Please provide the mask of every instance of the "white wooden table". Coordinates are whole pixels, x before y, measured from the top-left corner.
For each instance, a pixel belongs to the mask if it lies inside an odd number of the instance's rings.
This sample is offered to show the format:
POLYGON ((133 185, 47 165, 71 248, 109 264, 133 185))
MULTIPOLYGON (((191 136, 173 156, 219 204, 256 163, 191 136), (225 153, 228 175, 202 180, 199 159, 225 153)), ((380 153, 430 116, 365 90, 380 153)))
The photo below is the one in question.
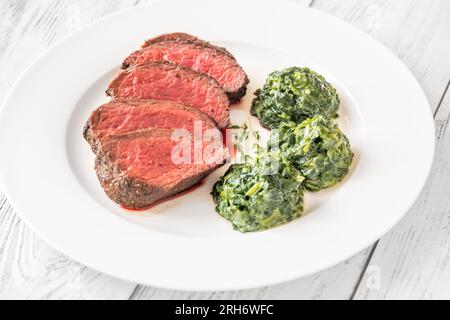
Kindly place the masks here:
MULTIPOLYGON (((437 152, 432 174, 423 192, 407 215, 394 229, 373 245, 344 263, 315 275, 285 284, 247 291, 199 293, 163 290, 115 279, 82 266, 56 251, 33 234, 21 221, 0 191, 0 298, 7 299, 258 299, 403 299, 425 298, 450 299, 450 131, 448 131, 450 112, 450 0, 436 0, 430 1, 410 0, 287 0, 309 6, 342 19, 369 33, 398 55, 412 71, 423 87, 435 114, 437 137, 437 152)), ((62 37, 103 16, 123 9, 151 2, 147 0, 0 0, 0 101, 4 98, 9 88, 22 72, 37 56, 62 37)))

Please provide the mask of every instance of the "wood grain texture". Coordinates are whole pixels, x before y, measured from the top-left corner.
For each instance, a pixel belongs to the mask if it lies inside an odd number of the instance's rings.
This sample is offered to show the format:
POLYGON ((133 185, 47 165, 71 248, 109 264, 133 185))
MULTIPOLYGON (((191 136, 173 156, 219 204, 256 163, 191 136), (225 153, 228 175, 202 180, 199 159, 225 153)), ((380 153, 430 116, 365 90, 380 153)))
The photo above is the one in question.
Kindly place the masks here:
MULTIPOLYGON (((442 277, 448 278, 447 254, 435 252, 441 248, 448 253, 448 242, 444 238, 446 230, 448 238, 448 203, 430 195, 425 188, 424 205, 412 212, 399 228, 381 241, 374 253, 372 263, 366 271, 366 265, 373 248, 369 248, 346 262, 311 277, 271 287, 245 291, 200 293, 163 290, 142 286, 112 278, 84 267, 60 254, 34 235, 19 219, 4 197, 0 195, 0 298, 57 299, 166 299, 326 299, 348 299, 354 294, 362 272, 367 271, 355 298, 402 297, 410 290, 416 292, 408 296, 441 297, 449 295, 442 277), (375 292, 366 288, 377 265, 381 267, 382 289, 375 292), (434 262, 428 264, 421 259, 426 252, 425 257, 434 262), (423 211, 434 216, 424 220, 423 211), (425 272, 421 281, 419 275, 411 272, 425 272), (421 267, 416 269, 411 268, 418 263, 421 267), (423 231, 434 232, 427 236, 423 231), (429 227, 422 229, 424 222, 429 227), (431 204, 432 200, 440 204, 431 204)), ((417 0, 384 1, 378 0, 339 0, 335 1, 317 0, 288 0, 306 5, 313 3, 313 7, 343 19, 368 32, 383 43, 401 58, 417 77, 424 88, 434 110, 449 80, 450 47, 449 38, 449 1, 437 0, 427 3, 417 0)), ((42 0, 38 1, 16 0, 3 0, 0 4, 0 100, 2 100, 13 82, 36 57, 65 35, 105 15, 121 9, 152 2, 151 0, 72 0, 42 0)), ((442 176, 448 166, 447 162, 435 168, 442 176)), ((445 194, 442 187, 441 197, 445 194)))
POLYGON ((6 201, 5 197, 1 195, 0 200, 0 299, 120 299, 127 298, 134 285, 109 277, 85 267, 67 258, 46 244, 32 233, 20 220, 6 201))
POLYGON ((360 284, 354 296, 355 299, 397 299, 420 298, 450 298, 450 278, 448 232, 448 211, 450 207, 442 184, 448 174, 448 159, 442 160, 443 155, 449 154, 450 145, 441 146, 445 140, 441 133, 446 132, 447 124, 442 122, 449 114, 447 99, 442 102, 443 94, 448 99, 448 85, 450 77, 450 19, 450 2, 445 0, 430 2, 404 0, 396 1, 351 1, 347 0, 329 1, 316 0, 315 7, 343 19, 364 30, 379 40, 402 59, 416 77, 423 87, 433 111, 441 107, 436 119, 438 138, 438 148, 432 175, 420 198, 404 219, 372 249, 372 255, 360 284), (433 190, 432 185, 438 185, 433 190))
MULTIPOLYGON (((384 0, 315 0, 313 7, 342 19, 363 30, 378 40, 398 56, 412 72, 423 87, 433 109, 437 107, 440 98, 450 76, 450 1, 446 0, 423 1, 417 0, 398 0, 394 1, 384 0)), ((387 77, 390 70, 386 70, 387 77)))
POLYGON ((431 175, 421 195, 408 215, 402 220, 400 224, 381 240, 370 263, 369 269, 376 270, 375 274, 367 271, 354 298, 361 299, 450 299, 450 145, 450 129, 449 125, 450 113, 450 92, 448 86, 436 117, 436 130, 437 144, 435 160, 431 175), (373 286, 375 280, 379 285, 373 286))
MULTIPOLYGON (((0 196, 0 298, 21 299, 127 299, 133 291, 135 284, 117 280, 82 266, 60 254, 34 235, 20 220, 7 202, 4 196, 0 196)), ((0 99, 3 99, 12 84, 29 64, 50 46, 65 35, 104 15, 135 4, 137 1, 49 1, 45 0, 35 1, 24 1, 8 0, 0 2, 0 69, 0 99)))

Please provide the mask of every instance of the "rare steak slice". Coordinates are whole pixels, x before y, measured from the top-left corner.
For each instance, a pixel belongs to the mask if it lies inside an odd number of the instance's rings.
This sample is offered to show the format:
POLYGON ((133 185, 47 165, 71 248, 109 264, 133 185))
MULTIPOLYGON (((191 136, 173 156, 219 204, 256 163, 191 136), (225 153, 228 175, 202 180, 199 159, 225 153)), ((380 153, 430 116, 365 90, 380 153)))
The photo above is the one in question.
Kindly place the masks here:
POLYGON ((201 157, 195 157, 193 150, 188 149, 189 144, 194 150, 194 139, 188 140, 188 145, 173 140, 173 129, 149 129, 141 131, 115 136, 107 136, 101 141, 97 155, 95 168, 102 187, 110 198, 117 203, 125 207, 135 209, 145 208, 161 200, 177 194, 197 184, 210 173, 224 163, 226 154, 222 144, 214 139, 207 139, 202 141, 204 149, 201 157), (186 159, 186 155, 191 155, 193 159, 186 159), (178 156, 184 152, 183 157, 178 156))
POLYGON ((229 100, 225 92, 219 84, 213 79, 206 75, 181 66, 176 65, 165 62, 155 62, 147 64, 136 66, 127 70, 123 70, 110 85, 107 94, 115 98, 135 100, 149 99, 174 101, 195 107, 212 117, 218 124, 220 128, 229 127, 229 100))
POLYGON ((172 101, 146 100, 137 101, 119 100, 113 100, 100 107, 92 113, 84 128, 84 136, 91 146, 95 154, 99 143, 104 137, 111 135, 118 135, 122 134, 150 128, 177 129, 185 129, 193 133, 195 129, 203 132, 208 129, 216 128, 217 126, 214 120, 206 114, 195 108, 172 101))
POLYGON ((187 33, 179 32, 172 33, 168 33, 157 36, 147 40, 141 47, 144 48, 157 43, 168 41, 187 42, 203 46, 212 48, 220 51, 228 55, 233 59, 236 58, 225 48, 214 45, 209 42, 187 33))
POLYGON ((190 68, 196 71, 207 74, 218 82, 226 92, 231 102, 235 102, 239 100, 246 94, 247 86, 249 79, 244 71, 231 54, 224 49, 212 45, 207 42, 191 36, 182 36, 178 35, 173 37, 167 35, 162 37, 158 40, 148 41, 141 50, 135 52, 126 59, 123 64, 123 68, 158 61, 165 61, 190 68))

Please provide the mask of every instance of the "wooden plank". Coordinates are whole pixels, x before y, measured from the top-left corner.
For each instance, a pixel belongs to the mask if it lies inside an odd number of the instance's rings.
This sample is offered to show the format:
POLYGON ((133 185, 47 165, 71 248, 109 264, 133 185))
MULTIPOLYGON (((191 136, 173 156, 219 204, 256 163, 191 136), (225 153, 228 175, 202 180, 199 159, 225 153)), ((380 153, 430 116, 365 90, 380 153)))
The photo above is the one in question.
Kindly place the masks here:
MULTIPOLYGON (((316 0, 313 4, 314 8, 345 20, 367 32, 380 41, 401 58, 412 71, 424 88, 434 111, 442 93, 442 89, 447 82, 450 69, 450 62, 448 58, 450 51, 450 43, 442 44, 443 39, 449 38, 446 34, 449 19, 445 14, 448 2, 438 0, 431 5, 417 0, 384 1, 380 0, 349 0, 327 1, 316 0)), ((346 275, 338 280, 335 271, 331 269, 319 274, 311 286, 311 278, 304 279, 291 283, 278 286, 274 289, 266 289, 248 291, 243 296, 238 293, 221 294, 218 296, 227 298, 240 297, 262 297, 275 299, 280 297, 295 298, 346 298, 354 296, 349 293, 358 282, 358 270, 364 269, 364 262, 369 256, 374 247, 363 252, 355 258, 348 261, 347 267, 340 270, 346 275), (334 291, 332 283, 340 287, 340 292, 334 291), (318 296, 318 288, 324 288, 318 296)), ((213 297, 217 294, 196 295, 167 292, 159 292, 146 288, 138 288, 133 297, 146 298, 177 297, 213 297)), ((376 273, 377 269, 370 265, 368 273, 376 273)))
MULTIPOLYGON (((11 296, 37 298, 41 297, 56 298, 123 298, 131 294, 134 285, 129 283, 113 279, 82 267, 59 254, 35 237, 18 219, 6 203, 0 211, 0 230, 7 238, 0 237, 0 274, 5 275, 0 280, 0 297, 11 296), (30 270, 45 270, 40 273, 32 271, 32 275, 20 272, 26 264, 30 270), (63 271, 71 270, 70 275, 53 268, 56 265, 62 266, 63 271), (40 252, 34 259, 30 252, 40 252), (75 290, 72 279, 83 279, 76 281, 75 290), (42 255, 49 258, 40 259, 42 255), (22 248, 34 248, 28 250, 22 248)), ((437 100, 435 93, 440 90, 434 86, 439 85, 448 74, 448 46, 435 47, 442 41, 444 9, 440 11, 442 1, 429 7, 416 9, 418 1, 398 1, 396 5, 381 1, 323 1, 315 0, 314 7, 342 18, 369 32, 384 43, 404 60, 425 87, 430 101, 437 100), (398 29, 398 33, 392 33, 392 29, 398 29)), ((11 83, 38 54, 64 35, 108 13, 137 4, 152 1, 92 1, 88 0, 62 1, 45 0, 37 1, 18 1, 11 0, 0 3, 0 66, 3 71, 0 75, 0 100, 4 96, 11 83)), ((282 285, 261 289, 228 293, 188 293, 143 287, 139 286, 134 291, 132 298, 152 298, 157 299, 166 297, 177 298, 268 298, 347 298, 351 295, 370 250, 366 250, 343 264, 314 276, 282 285)))
POLYGON ((67 258, 46 244, 32 233, 20 220, 7 202, 4 196, 0 196, 0 299, 122 299, 128 297, 133 288, 132 284, 106 276, 83 266, 67 258))
POLYGON ((152 2, 152 0, 120 0, 116 1, 104 0, 93 1, 89 0, 42 0, 38 1, 16 0, 5 0, 0 3, 0 66, 2 71, 0 75, 0 101, 4 98, 12 84, 33 61, 53 44, 65 36, 102 17, 120 10, 135 6, 152 2))
MULTIPOLYGON (((0 196, 0 298, 55 299, 127 299, 133 291, 135 284, 115 279, 82 266, 59 253, 34 235, 21 221, 7 202, 4 196, 0 196)), ((87 0, 77 1, 25 1, 8 0, 0 2, 0 69, 0 99, 3 99, 13 82, 34 59, 56 41, 65 35, 102 16, 111 12, 134 5, 136 1, 91 1, 87 0)))
MULTIPOLYGON (((385 45, 401 59, 416 77, 424 89, 432 107, 435 109, 450 76, 450 25, 450 2, 446 0, 425 1, 417 0, 398 0, 394 1, 378 0, 337 0, 333 1, 323 0, 315 0, 313 7, 346 21, 368 33, 385 45)), ((386 70, 387 77, 390 70, 386 70)))
POLYGON ((437 146, 434 166, 426 186, 410 212, 397 227, 381 240, 370 263, 369 271, 365 275, 355 297, 357 299, 450 299, 450 181, 449 177, 450 167, 450 129, 449 125, 450 111, 450 91, 448 87, 436 117, 436 126, 437 146))
MULTIPOLYGON (((344 0, 332 1, 323 1, 317 0, 314 7, 341 18, 364 30, 379 40, 403 60, 416 77, 423 87, 431 105, 432 111, 436 110, 450 76, 450 42, 443 39, 450 39, 450 3, 446 1, 435 1, 431 4, 416 0, 385 1, 350 1, 344 0)), ((412 250, 407 246, 416 244, 404 242, 404 237, 408 237, 404 233, 411 225, 413 218, 407 218, 402 221, 402 227, 396 228, 397 232, 384 237, 379 247, 374 248, 373 260, 368 266, 361 283, 361 288, 355 292, 355 298, 369 298, 392 297, 388 284, 383 285, 383 291, 369 290, 378 287, 378 275, 382 272, 382 279, 389 279, 387 283, 395 282, 398 286, 398 275, 399 269, 390 269, 386 266, 392 266, 392 260, 396 260, 403 256, 403 251, 412 250), (382 254, 387 250, 391 254, 382 254)), ((407 270, 403 270, 404 281, 409 282, 407 270)), ((415 208, 407 215, 413 217, 415 208)), ((407 269, 405 264, 403 268, 407 269)))

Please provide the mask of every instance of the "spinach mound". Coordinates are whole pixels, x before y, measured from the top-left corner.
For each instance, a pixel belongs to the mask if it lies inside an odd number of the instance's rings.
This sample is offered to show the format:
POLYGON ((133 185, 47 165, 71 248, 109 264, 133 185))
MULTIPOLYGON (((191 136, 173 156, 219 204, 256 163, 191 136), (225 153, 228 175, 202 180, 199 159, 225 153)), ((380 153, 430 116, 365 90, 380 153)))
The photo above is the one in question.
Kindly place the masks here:
POLYGON ((304 209, 304 190, 317 191, 333 186, 342 180, 348 173, 354 157, 348 138, 344 135, 333 119, 337 117, 340 101, 336 91, 322 76, 307 68, 292 67, 270 74, 263 88, 256 91, 251 113, 259 118, 261 125, 273 130, 266 148, 256 145, 263 154, 245 163, 232 165, 223 177, 213 186, 212 195, 216 205, 216 211, 231 223, 236 230, 247 232, 266 230, 289 222, 301 216, 304 209))
POLYGON ((271 73, 262 89, 258 89, 255 93, 256 97, 253 102, 251 111, 254 116, 258 117, 262 126, 272 129, 278 128, 282 123, 289 122, 300 123, 306 119, 318 115, 322 115, 329 118, 335 118, 340 104, 340 100, 336 91, 323 77, 309 68, 293 67, 271 73))
POLYGON ((308 119, 298 125, 292 124, 283 124, 279 129, 272 132, 269 142, 269 149, 274 150, 278 147, 280 152, 286 160, 299 170, 305 178, 304 184, 305 188, 311 191, 316 191, 333 186, 344 178, 347 174, 351 165, 354 156, 348 139, 334 122, 321 116, 308 119))
POLYGON ((304 196, 302 184, 304 179, 296 169, 281 162, 272 154, 251 163, 232 165, 223 177, 214 185, 212 194, 216 205, 216 211, 226 219, 230 221, 235 229, 244 232, 260 231, 284 224, 302 215, 304 206, 304 196))

